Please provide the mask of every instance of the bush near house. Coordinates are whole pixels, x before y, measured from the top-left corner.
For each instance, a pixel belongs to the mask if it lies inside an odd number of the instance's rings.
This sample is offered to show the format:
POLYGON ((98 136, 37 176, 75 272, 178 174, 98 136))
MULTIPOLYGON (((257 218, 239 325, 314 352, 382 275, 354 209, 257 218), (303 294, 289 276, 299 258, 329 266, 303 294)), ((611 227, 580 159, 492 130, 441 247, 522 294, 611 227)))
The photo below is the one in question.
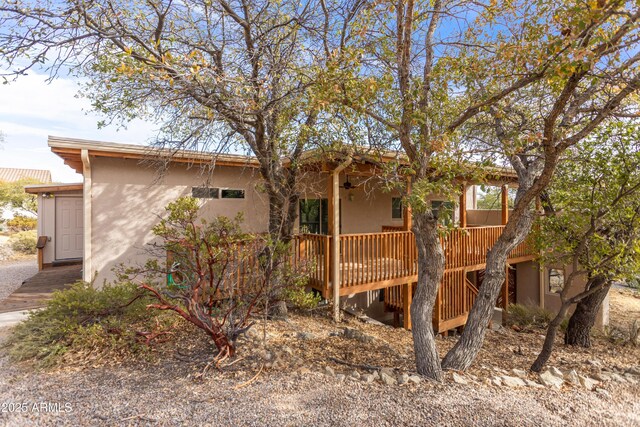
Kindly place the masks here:
POLYGON ((51 367, 59 364, 65 355, 81 357, 83 353, 91 353, 92 360, 102 359, 112 361, 118 360, 123 357, 134 357, 147 355, 151 344, 166 337, 167 333, 178 319, 155 310, 149 310, 145 307, 152 302, 148 294, 132 284, 107 285, 98 291, 90 284, 83 282, 77 282, 70 289, 56 292, 43 310, 33 312, 27 320, 14 328, 7 344, 9 356, 16 361, 30 360, 40 367, 51 367))
POLYGON ((37 218, 30 217, 22 215, 15 215, 13 218, 6 221, 6 225, 9 231, 14 232, 18 232, 31 230, 35 230, 37 226, 37 218))
POLYGON ((10 237, 9 242, 10 247, 16 252, 31 255, 36 253, 37 251, 36 245, 37 241, 37 232, 34 230, 27 231, 22 231, 15 234, 10 237))

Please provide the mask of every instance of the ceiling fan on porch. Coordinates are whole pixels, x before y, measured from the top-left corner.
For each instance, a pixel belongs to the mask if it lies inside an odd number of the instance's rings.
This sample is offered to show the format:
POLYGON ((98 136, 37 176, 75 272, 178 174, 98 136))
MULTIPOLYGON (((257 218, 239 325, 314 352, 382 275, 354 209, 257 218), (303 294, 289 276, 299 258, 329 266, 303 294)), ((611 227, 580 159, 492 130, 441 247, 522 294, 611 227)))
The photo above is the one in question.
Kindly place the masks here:
POLYGON ((346 175, 346 179, 344 183, 339 187, 347 190, 349 190, 354 189, 359 187, 359 185, 355 185, 349 181, 349 177, 350 176, 346 175))

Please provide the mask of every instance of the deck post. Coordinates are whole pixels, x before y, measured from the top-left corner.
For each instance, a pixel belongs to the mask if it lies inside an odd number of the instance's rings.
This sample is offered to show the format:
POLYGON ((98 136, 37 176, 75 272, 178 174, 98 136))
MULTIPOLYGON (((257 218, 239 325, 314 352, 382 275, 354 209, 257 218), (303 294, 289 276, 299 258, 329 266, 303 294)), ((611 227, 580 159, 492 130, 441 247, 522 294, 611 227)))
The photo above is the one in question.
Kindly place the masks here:
POLYGON ((413 284, 410 282, 402 285, 403 310, 403 325, 404 329, 411 330, 411 311, 410 309, 412 301, 412 296, 413 284))
MULTIPOLYGON (((411 231, 412 225, 412 213, 410 205, 406 204, 404 207, 403 218, 403 231, 411 231)), ((411 192, 411 181, 408 177, 406 185, 406 191, 407 197, 411 192)))
POLYGON ((462 188, 462 192, 460 198, 459 206, 460 224, 460 228, 467 228, 467 207, 466 209, 467 201, 467 188, 466 183, 463 183, 462 188))
POLYGON ((339 173, 351 164, 353 159, 349 158, 332 171, 330 181, 329 201, 328 206, 329 210, 328 227, 330 231, 331 239, 331 256, 330 260, 331 266, 330 278, 332 286, 333 308, 333 315, 335 323, 340 321, 340 286, 341 282, 340 269, 340 212, 339 173))
POLYGON ((503 318, 504 320, 506 314, 506 310, 508 306, 509 300, 508 302, 509 292, 509 265, 507 264, 505 268, 505 279, 502 290, 502 300, 503 318))
POLYGON ((509 214, 508 197, 508 185, 504 184, 506 185, 503 185, 501 190, 502 214, 502 225, 506 225, 508 221, 509 214))

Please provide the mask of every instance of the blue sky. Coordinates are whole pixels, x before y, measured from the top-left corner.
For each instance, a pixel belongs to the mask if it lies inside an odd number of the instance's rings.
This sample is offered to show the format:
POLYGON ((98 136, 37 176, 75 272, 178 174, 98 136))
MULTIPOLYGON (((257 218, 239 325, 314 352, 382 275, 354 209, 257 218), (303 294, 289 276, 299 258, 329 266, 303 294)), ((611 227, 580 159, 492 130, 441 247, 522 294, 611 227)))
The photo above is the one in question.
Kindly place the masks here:
POLYGON ((53 180, 57 182, 79 182, 83 178, 63 163, 61 159, 52 153, 47 145, 48 135, 124 143, 145 144, 154 133, 152 124, 136 121, 127 125, 127 129, 118 129, 118 125, 111 125, 102 129, 96 128, 100 117, 91 112, 88 100, 76 97, 79 87, 77 81, 70 78, 60 78, 48 83, 45 74, 32 73, 6 85, 0 84, 0 130, 4 135, 4 143, 0 145, 0 167, 47 169, 52 172, 53 180))

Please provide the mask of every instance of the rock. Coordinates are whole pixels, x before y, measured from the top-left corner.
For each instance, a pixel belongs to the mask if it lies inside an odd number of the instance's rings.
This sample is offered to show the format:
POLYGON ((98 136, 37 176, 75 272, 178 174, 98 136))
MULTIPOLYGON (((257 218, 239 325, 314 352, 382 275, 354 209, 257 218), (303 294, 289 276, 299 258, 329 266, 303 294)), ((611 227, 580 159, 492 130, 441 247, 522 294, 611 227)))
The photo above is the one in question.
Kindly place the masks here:
POLYGON ((397 383, 396 379, 392 375, 388 375, 385 371, 381 371, 380 376, 380 380, 386 385, 396 385, 397 383))
POLYGON ((517 377, 520 378, 526 378, 527 376, 527 372, 523 370, 514 368, 511 372, 517 377))
POLYGON ((405 373, 398 375, 397 380, 398 384, 401 385, 408 383, 409 377, 409 375, 405 373))
POLYGON ((548 370, 539 375, 542 384, 548 387, 552 387, 558 389, 560 389, 564 382, 563 379, 555 375, 548 370))
POLYGON ((383 368, 379 370, 378 374, 381 376, 383 373, 389 376, 394 377, 395 375, 394 370, 390 368, 383 368))
POLYGON ((627 381, 624 377, 617 373, 612 373, 611 375, 611 379, 614 381, 622 383, 626 383, 627 381))
POLYGON ((455 383, 464 385, 468 384, 468 381, 462 376, 454 372, 452 375, 452 378, 455 383))
POLYGON ((288 317, 288 312, 286 304, 284 301, 279 301, 270 307, 268 318, 275 320, 286 320, 288 317))
POLYGON ((571 370, 571 371, 567 373, 565 380, 569 383, 575 386, 580 386, 581 384, 579 377, 576 371, 575 370, 571 370))
POLYGON ((380 377, 379 373, 377 372, 379 371, 374 371, 372 374, 377 381, 380 377))
POLYGON ((310 369, 309 369, 305 367, 302 367, 297 371, 301 374, 305 375, 310 373, 311 372, 310 369))
POLYGON ((596 389, 596 393, 597 393, 602 396, 606 398, 610 398, 610 396, 609 392, 603 389, 596 389))
POLYGON ((310 340, 315 339, 315 337, 312 333, 304 332, 298 332, 296 335, 297 338, 301 340, 310 340))
POLYGON ((284 353, 290 356, 293 355, 293 351, 290 347, 286 346, 283 346, 281 349, 283 353, 284 353))
POLYGON ((365 334, 358 330, 349 328, 345 328, 343 334, 345 338, 349 339, 353 339, 359 341, 359 342, 368 343, 372 342, 374 339, 373 337, 365 334))
POLYGON ((534 388, 544 388, 544 386, 532 380, 528 379, 524 379, 525 382, 527 386, 534 388))
POLYGON ((561 370, 556 367, 550 367, 549 370, 550 373, 555 376, 559 378, 564 379, 564 375, 561 370))
POLYGON ((520 327, 514 324, 510 328, 516 332, 520 332, 523 330, 520 327))
POLYGON ((333 331, 329 333, 330 338, 331 337, 338 337, 343 336, 343 332, 341 331, 333 331))
POLYGON ((491 384, 495 386, 500 387, 502 386, 502 380, 500 377, 496 376, 494 376, 491 380, 491 384))
POLYGON ((340 382, 344 382, 346 377, 344 374, 337 374, 335 377, 336 381, 342 383, 340 382))
POLYGON ((502 382, 505 386, 512 387, 522 387, 526 386, 526 384, 524 380, 520 378, 516 377, 508 376, 505 376, 501 377, 502 382))
POLYGON ((324 373, 329 376, 335 376, 335 372, 331 367, 327 366, 324 369, 324 373))
POLYGON ((637 385, 638 381, 633 375, 629 373, 625 373, 623 376, 627 382, 628 382, 635 385, 636 383, 637 385))
POLYGON ((354 370, 348 375, 351 377, 356 379, 360 379, 361 377, 360 373, 356 370, 354 370))
POLYGON ((592 374, 592 377, 596 380, 600 381, 601 382, 609 381, 612 379, 611 378, 610 374, 602 372, 592 374))
POLYGON ((361 376, 362 381, 366 383, 373 383, 375 380, 375 376, 374 378, 373 374, 366 374, 361 376))
POLYGON ((262 349, 258 354, 260 358, 267 362, 273 361, 275 358, 274 354, 270 351, 266 349, 262 349))
POLYGON ((640 376, 640 366, 633 366, 626 369, 625 373, 637 376, 640 376))
POLYGON ((588 362, 586 363, 595 367, 601 368, 602 367, 602 363, 599 361, 594 359, 586 361, 588 362))
POLYGON ((411 375, 408 377, 408 381, 413 383, 415 384, 419 384, 422 380, 420 376, 416 375, 411 375))
POLYGON ((595 380, 585 376, 578 376, 579 382, 579 384, 587 390, 592 391, 599 383, 599 382, 595 380))

